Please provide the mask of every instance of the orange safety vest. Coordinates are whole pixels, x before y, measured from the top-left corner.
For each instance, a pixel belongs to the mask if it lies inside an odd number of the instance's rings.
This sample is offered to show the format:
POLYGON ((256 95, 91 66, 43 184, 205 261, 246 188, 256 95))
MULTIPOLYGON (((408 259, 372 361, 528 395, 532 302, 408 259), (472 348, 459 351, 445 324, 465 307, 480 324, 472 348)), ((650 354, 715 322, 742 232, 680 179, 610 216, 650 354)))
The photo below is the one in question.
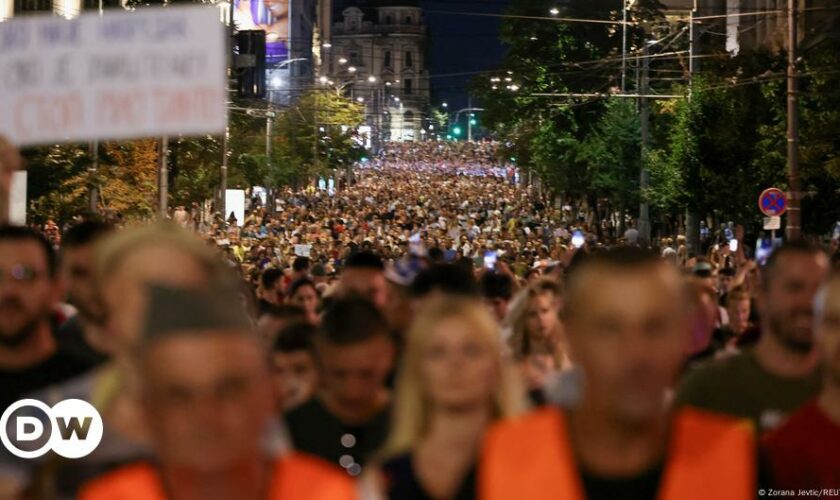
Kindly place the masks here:
MULTIPOLYGON (((330 464, 317 458, 297 453, 292 453, 276 460, 273 470, 268 500, 356 500, 357 494, 353 481, 344 473, 330 464)), ((125 466, 87 484, 80 493, 79 500, 166 500, 167 496, 158 471, 150 464, 143 463, 125 466)))
MULTIPOLYGON (((516 420, 501 422, 492 428, 485 439, 479 470, 479 499, 484 500, 506 500, 515 499, 542 500, 585 500, 585 493, 569 439, 564 415, 558 408, 543 408, 516 420)), ((658 500, 754 499, 756 495, 756 462, 755 441, 752 430, 747 424, 727 417, 686 408, 678 412, 674 421, 667 459, 660 486, 658 500)))

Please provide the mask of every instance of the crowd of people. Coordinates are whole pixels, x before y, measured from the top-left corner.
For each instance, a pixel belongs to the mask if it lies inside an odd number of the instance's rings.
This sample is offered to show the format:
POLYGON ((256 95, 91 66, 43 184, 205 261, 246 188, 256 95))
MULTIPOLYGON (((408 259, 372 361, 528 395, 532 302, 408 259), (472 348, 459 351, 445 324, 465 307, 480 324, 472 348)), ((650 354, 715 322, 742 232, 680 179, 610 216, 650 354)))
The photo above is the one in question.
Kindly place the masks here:
POLYGON ((104 421, 103 441, 93 453, 76 461, 48 455, 36 460, 19 459, 0 449, 0 498, 109 500, 116 499, 541 499, 758 498, 772 491, 820 491, 823 496, 840 495, 840 457, 832 451, 840 444, 840 279, 824 249, 800 241, 786 242, 760 264, 741 248, 711 247, 708 255, 689 255, 682 239, 663 241, 655 252, 641 247, 631 228, 619 241, 596 241, 571 211, 548 204, 529 188, 453 168, 428 169, 386 162, 336 194, 309 189, 280 192, 277 212, 255 205, 241 224, 198 232, 187 218, 121 228, 93 220, 80 221, 60 233, 60 245, 41 228, 0 226, 0 409, 26 396, 49 403, 77 397, 96 406, 104 421))
POLYGON ((433 141, 411 142, 387 142, 378 157, 391 164, 422 165, 428 164, 462 166, 474 165, 489 166, 493 165, 507 166, 507 162, 500 161, 500 154, 499 143, 489 140, 482 141, 433 141))

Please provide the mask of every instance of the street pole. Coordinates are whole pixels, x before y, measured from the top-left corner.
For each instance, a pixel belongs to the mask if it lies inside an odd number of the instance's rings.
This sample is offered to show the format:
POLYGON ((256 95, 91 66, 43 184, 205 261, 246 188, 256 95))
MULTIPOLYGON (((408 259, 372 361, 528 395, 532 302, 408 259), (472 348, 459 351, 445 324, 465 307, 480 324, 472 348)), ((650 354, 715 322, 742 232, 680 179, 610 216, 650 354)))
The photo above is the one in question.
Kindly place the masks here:
POLYGON ((694 60, 695 36, 694 24, 695 24, 694 18, 695 12, 697 9, 697 0, 694 0, 692 8, 689 15, 689 80, 688 97, 691 99, 693 88, 694 60))
MULTIPOLYGON (((467 126, 468 132, 468 142, 472 142, 472 114, 473 114, 470 110, 468 117, 468 122, 467 126)), ((469 96, 468 99, 468 108, 472 110, 472 105, 471 96, 469 96)))
MULTIPOLYGON (((274 114, 270 109, 266 113, 266 140, 265 144, 266 166, 266 173, 270 176, 272 160, 271 159, 272 152, 271 139, 273 120, 274 114)), ((276 209, 275 200, 275 191, 273 185, 267 185, 267 193, 269 197, 268 203, 267 203, 270 213, 274 213, 276 209)))
MULTIPOLYGON (((696 207, 690 204, 686 208, 685 221, 686 241, 688 253, 696 255, 700 253, 700 234, 699 219, 696 207)), ((695 56, 695 43, 694 16, 697 9, 697 0, 694 0, 690 14, 689 55, 689 81, 688 98, 690 103, 693 96, 693 75, 696 69, 695 56)))
MULTIPOLYGON (((98 200, 99 196, 97 183, 98 163, 98 149, 99 147, 98 140, 94 140, 90 143, 89 152, 91 159, 91 165, 88 170, 89 194, 89 211, 92 215, 98 213, 98 200)), ((98 0, 98 13, 101 18, 104 14, 104 9, 103 0, 98 0)))
POLYGON ((801 218, 799 162, 798 94, 798 87, 797 48, 798 38, 797 27, 798 17, 796 0, 788 0, 788 66, 787 77, 788 81, 787 104, 788 182, 789 186, 786 234, 788 240, 795 240, 801 238, 801 218))
POLYGON ((97 184, 98 162, 98 140, 95 140, 90 143, 90 148, 91 164, 88 170, 89 174, 88 178, 89 186, 89 209, 90 213, 94 214, 98 213, 98 188, 97 184))
POLYGON ((271 156, 272 152, 271 143, 271 137, 273 121, 273 114, 270 110, 266 115, 266 125, 265 146, 265 150, 267 170, 270 170, 271 166, 271 156))
POLYGON ((223 138, 223 155, 221 169, 220 194, 219 212, 222 214, 222 229, 226 230, 227 219, 226 216, 226 195, 228 178, 229 134, 230 134, 229 127, 226 128, 223 138))
POLYGON ((627 51, 627 0, 622 0, 623 23, 622 26, 622 68, 621 87, 622 93, 626 93, 626 81, 627 51))
POLYGON ((649 51, 648 44, 643 45, 643 66, 641 78, 641 104, 640 108, 641 132, 641 158, 640 181, 640 207, 638 229, 640 239, 646 244, 650 244, 651 228, 649 210, 649 206, 646 200, 646 193, 649 183, 649 172, 647 166, 647 154, 649 143, 649 117, 650 113, 649 108, 649 102, 646 96, 649 94, 649 59, 648 55, 649 51))
POLYGON ((166 220, 168 212, 168 179, 169 175, 168 164, 169 140, 168 136, 164 136, 161 140, 159 175, 159 217, 166 220))

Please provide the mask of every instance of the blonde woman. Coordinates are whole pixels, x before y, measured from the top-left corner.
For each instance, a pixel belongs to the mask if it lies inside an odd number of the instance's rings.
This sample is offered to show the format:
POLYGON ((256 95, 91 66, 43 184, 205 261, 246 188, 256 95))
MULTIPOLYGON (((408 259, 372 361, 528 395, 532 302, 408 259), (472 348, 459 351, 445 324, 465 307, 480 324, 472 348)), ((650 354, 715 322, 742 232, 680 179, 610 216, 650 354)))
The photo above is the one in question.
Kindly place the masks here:
POLYGON ((538 403, 544 402, 539 395, 550 376, 554 373, 568 369, 571 365, 567 353, 560 316, 562 308, 562 289, 559 283, 550 279, 541 279, 524 290, 514 301, 507 319, 508 341, 511 353, 522 371, 533 400, 538 403))
POLYGON ((497 325, 481 302, 465 299, 441 298, 429 303, 419 315, 409 332, 404 362, 398 378, 392 428, 378 467, 373 467, 362 483, 377 489, 371 498, 406 499, 447 499, 466 500, 476 498, 475 467, 480 444, 486 429, 495 420, 516 414, 524 405, 516 371, 505 364, 497 325))

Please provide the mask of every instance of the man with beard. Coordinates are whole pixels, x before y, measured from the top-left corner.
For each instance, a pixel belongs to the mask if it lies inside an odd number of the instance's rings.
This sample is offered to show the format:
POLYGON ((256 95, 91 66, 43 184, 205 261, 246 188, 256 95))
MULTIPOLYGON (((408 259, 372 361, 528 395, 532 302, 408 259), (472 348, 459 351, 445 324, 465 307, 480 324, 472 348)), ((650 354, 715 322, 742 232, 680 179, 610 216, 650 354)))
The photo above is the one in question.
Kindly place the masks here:
POLYGON ((829 279, 825 289, 819 294, 815 305, 816 313, 815 334, 824 372, 823 386, 819 396, 789 418, 783 426, 767 434, 762 441, 762 451, 770 467, 773 486, 785 490, 840 489, 840 454, 836 453, 840 445, 840 274, 834 272, 829 279))
POLYGON ((60 269, 63 281, 66 286, 69 301, 79 312, 60 327, 57 338, 62 349, 76 356, 83 362, 92 368, 107 360, 113 348, 104 328, 104 308, 96 291, 94 276, 94 247, 99 240, 110 233, 111 227, 105 223, 93 221, 85 221, 71 227, 64 235, 62 240, 60 269))
POLYGON ((73 357, 59 350, 52 328, 51 315, 61 296, 61 288, 57 279, 54 253, 48 242, 39 234, 25 227, 0 226, 0 412, 28 393, 66 379, 84 371, 85 366, 73 357))
POLYGON ((818 394, 822 377, 818 368, 818 358, 813 339, 813 300, 829 271, 829 260, 822 251, 803 242, 789 242, 774 251, 763 270, 763 281, 758 299, 762 330, 762 335, 755 349, 734 357, 712 363, 689 374, 682 383, 676 398, 676 405, 689 405, 751 419, 758 431, 765 431, 775 428, 782 424, 787 416, 818 394))

